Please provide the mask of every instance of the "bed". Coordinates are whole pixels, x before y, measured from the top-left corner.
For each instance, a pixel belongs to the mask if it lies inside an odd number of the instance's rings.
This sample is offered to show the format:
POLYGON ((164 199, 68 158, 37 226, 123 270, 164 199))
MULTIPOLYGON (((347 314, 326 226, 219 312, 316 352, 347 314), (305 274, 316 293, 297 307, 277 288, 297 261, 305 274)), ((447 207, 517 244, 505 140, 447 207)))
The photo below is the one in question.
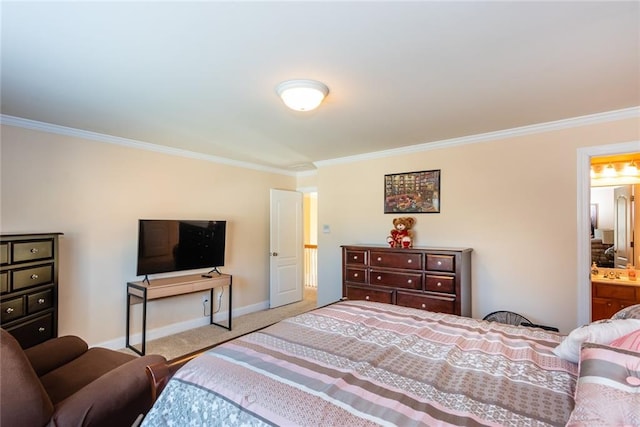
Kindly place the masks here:
POLYGON ((578 364, 556 356, 554 349, 565 339, 563 335, 541 329, 509 325, 367 301, 342 301, 286 320, 218 346, 189 361, 172 377, 143 421, 143 426, 233 425, 284 425, 357 426, 381 425, 524 426, 562 426, 568 423, 575 405, 574 397, 578 380, 578 364))

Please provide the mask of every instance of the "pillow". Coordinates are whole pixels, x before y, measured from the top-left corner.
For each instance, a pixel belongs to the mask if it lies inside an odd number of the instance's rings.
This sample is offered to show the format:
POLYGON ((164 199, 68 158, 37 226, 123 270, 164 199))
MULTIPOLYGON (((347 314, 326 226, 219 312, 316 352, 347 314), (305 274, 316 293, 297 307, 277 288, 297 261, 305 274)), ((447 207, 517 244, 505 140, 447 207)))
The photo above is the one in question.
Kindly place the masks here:
POLYGON ((640 304, 636 304, 622 309, 613 315, 610 319, 640 319, 640 304))
POLYGON ((556 347, 552 350, 556 356, 574 363, 579 362, 581 344, 586 341, 602 344, 609 344, 614 340, 623 336, 640 328, 640 319, 603 319, 575 329, 556 347))
POLYGON ((638 352, 640 352, 640 329, 639 329, 631 333, 616 339, 609 344, 612 347, 620 348, 638 352))
POLYGON ((576 387, 575 400, 575 406, 566 425, 571 427, 584 426, 640 426, 640 359, 640 353, 598 344, 584 343, 580 355, 579 375, 576 387))

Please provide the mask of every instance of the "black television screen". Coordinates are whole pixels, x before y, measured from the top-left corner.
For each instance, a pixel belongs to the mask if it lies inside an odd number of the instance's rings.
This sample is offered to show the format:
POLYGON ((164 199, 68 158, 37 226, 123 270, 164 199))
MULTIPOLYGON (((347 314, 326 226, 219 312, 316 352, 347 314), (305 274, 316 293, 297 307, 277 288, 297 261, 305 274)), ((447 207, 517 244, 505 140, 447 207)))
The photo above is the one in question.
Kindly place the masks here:
POLYGON ((225 256, 225 245, 226 221, 149 220, 140 218, 139 222, 138 245, 137 275, 143 275, 206 268, 214 268, 224 266, 225 256))

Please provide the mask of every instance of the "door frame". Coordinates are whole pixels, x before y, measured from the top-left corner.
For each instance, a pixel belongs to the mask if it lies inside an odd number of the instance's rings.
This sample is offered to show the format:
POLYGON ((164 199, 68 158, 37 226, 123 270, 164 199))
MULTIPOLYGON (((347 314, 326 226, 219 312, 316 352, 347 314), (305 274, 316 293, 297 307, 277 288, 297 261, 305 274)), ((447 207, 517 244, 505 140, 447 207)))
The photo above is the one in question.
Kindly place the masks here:
POLYGON ((590 194, 591 182, 590 173, 591 157, 613 155, 634 152, 640 152, 640 140, 621 143, 579 148, 577 152, 577 320, 577 325, 589 324, 591 317, 591 286, 590 273, 591 257, 590 232, 591 223, 590 214, 590 194))

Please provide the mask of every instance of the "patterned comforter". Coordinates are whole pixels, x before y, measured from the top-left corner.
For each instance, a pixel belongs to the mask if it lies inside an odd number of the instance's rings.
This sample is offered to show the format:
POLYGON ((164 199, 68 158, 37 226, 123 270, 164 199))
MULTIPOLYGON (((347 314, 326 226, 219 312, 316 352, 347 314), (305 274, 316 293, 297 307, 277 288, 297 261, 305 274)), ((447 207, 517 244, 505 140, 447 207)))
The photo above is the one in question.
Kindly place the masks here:
POLYGON ((559 359, 550 351, 562 340, 562 335, 537 329, 512 326, 385 304, 362 301, 344 301, 297 316, 219 346, 192 360, 177 372, 143 421, 143 426, 236 425, 280 425, 357 426, 380 425, 526 426, 565 425, 573 408, 577 365, 559 359))

